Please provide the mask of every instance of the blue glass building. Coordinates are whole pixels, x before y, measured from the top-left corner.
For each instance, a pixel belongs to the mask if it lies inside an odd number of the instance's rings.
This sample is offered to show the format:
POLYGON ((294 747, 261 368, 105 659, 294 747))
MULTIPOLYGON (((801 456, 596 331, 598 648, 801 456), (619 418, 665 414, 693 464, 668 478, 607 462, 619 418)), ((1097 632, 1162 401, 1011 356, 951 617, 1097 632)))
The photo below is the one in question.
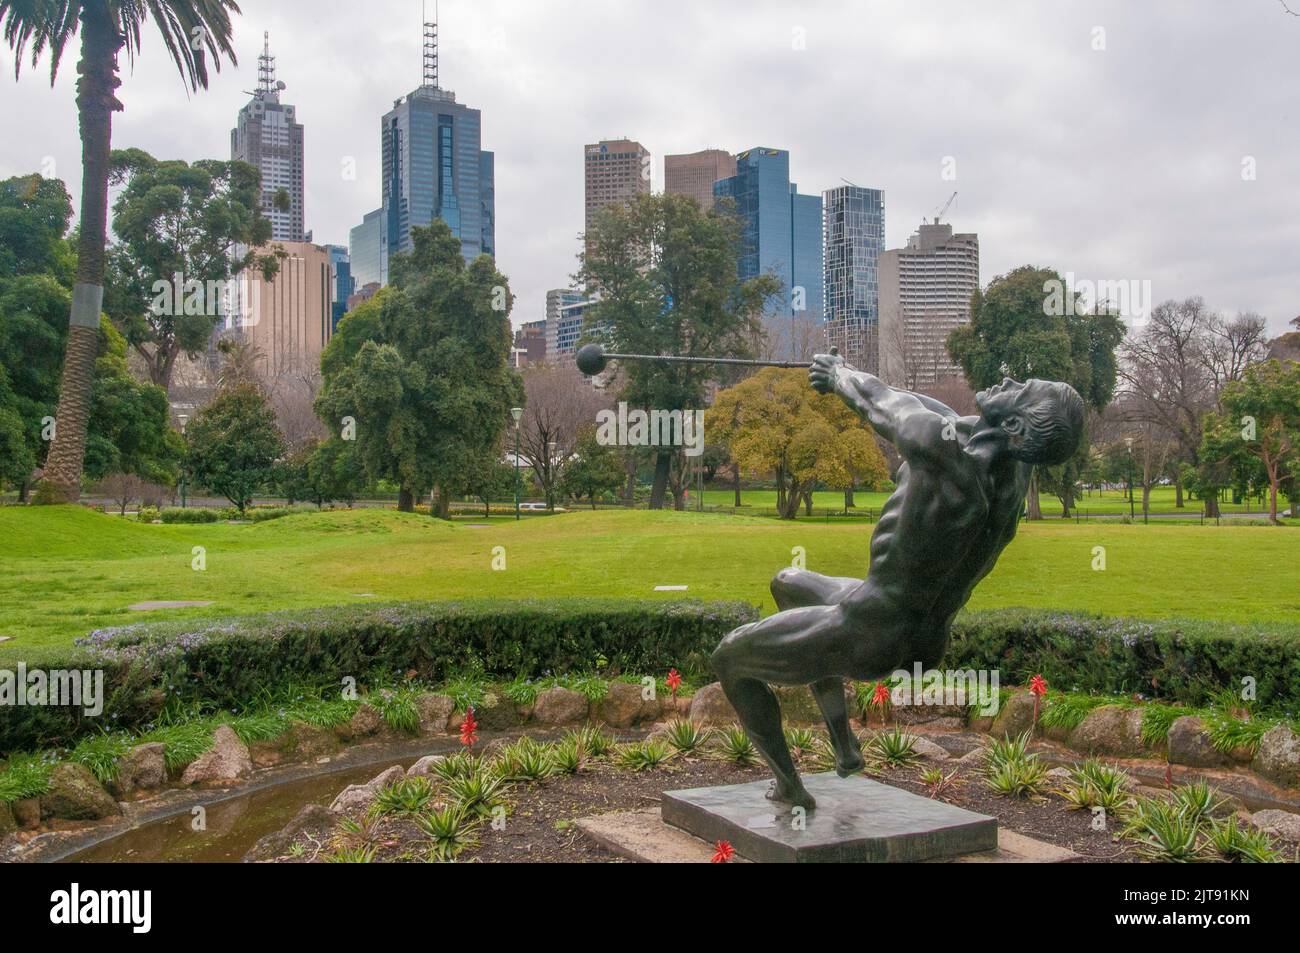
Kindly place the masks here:
POLYGON ((789 153, 785 150, 757 147, 736 155, 736 175, 717 181, 714 185, 715 198, 732 200, 742 223, 742 249, 738 271, 743 281, 770 271, 782 281, 782 294, 769 308, 769 315, 787 315, 806 319, 819 324, 823 317, 823 265, 822 200, 820 196, 800 194, 789 176, 789 153))
POLYGON ((351 272, 349 249, 338 245, 327 245, 330 256, 333 279, 332 330, 337 330, 338 324, 347 311, 347 299, 354 293, 355 287, 351 272))
POLYGON ((383 231, 381 237, 381 270, 386 284, 389 256, 412 250, 411 229, 429 226, 436 217, 445 221, 461 242, 462 253, 468 262, 482 253, 495 253, 494 161, 492 153, 481 150, 481 112, 456 102, 454 92, 425 84, 397 102, 382 120, 383 231))

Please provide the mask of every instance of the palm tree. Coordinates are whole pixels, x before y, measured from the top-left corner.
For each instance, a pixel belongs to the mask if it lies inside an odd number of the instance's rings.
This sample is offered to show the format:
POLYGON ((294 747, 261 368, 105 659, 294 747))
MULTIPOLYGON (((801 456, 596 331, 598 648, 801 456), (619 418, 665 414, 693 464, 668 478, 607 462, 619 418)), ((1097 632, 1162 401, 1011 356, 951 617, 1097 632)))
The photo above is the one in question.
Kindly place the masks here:
POLYGON ((223 53, 235 64, 230 13, 240 13, 234 0, 0 0, 4 40, 14 52, 16 79, 29 43, 33 68, 48 47, 53 85, 65 48, 81 28, 81 58, 78 64, 77 99, 83 166, 77 266, 54 437, 46 459, 45 480, 37 499, 47 502, 75 502, 79 497, 103 292, 112 113, 124 109, 114 92, 119 85, 118 53, 124 49, 132 63, 141 46, 141 26, 152 17, 177 68, 193 90, 208 87, 207 57, 210 53, 219 71, 223 53))

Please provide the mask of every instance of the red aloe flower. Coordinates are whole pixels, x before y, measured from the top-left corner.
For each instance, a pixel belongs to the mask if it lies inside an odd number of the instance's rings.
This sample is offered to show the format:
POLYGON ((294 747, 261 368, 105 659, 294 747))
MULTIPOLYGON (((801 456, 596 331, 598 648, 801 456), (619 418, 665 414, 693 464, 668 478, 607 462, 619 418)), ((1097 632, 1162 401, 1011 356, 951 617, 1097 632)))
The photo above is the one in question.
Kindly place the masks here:
POLYGON ((725 863, 729 862, 736 852, 734 848, 727 840, 719 840, 715 846, 715 852, 711 859, 711 863, 725 863))
POLYGON ((1047 694, 1048 686, 1041 674, 1036 674, 1030 680, 1029 689, 1034 701, 1033 718, 1032 726, 1035 726, 1039 715, 1040 701, 1047 694))
POLYGON ((460 740, 463 745, 468 746, 472 746, 477 740, 476 730, 477 728, 477 723, 474 717, 472 706, 467 709, 465 717, 460 727, 460 740))
POLYGON ((675 668, 671 668, 666 679, 666 683, 674 700, 676 699, 678 690, 682 682, 682 678, 675 668))

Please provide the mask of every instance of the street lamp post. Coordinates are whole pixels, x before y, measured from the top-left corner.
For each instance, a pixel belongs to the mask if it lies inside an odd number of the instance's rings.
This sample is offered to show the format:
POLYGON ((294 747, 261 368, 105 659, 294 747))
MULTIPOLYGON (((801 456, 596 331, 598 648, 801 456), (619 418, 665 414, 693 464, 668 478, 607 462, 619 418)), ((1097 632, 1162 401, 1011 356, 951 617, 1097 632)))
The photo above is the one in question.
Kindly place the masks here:
MULTIPOLYGON (((180 469, 180 488, 181 508, 186 508, 187 504, 186 483, 186 466, 183 458, 180 469)), ((178 419, 180 423, 180 434, 184 437, 186 425, 188 418, 188 414, 179 414, 178 419)))
POLYGON ((1134 519, 1134 495, 1133 472, 1133 460, 1132 453, 1133 437, 1126 437, 1125 442, 1128 454, 1128 493, 1130 505, 1130 520, 1134 519))
POLYGON ((515 445, 514 449, 515 465, 515 512, 516 520, 520 520, 520 425, 523 413, 523 409, 519 407, 511 408, 511 415, 514 421, 515 433, 515 445))

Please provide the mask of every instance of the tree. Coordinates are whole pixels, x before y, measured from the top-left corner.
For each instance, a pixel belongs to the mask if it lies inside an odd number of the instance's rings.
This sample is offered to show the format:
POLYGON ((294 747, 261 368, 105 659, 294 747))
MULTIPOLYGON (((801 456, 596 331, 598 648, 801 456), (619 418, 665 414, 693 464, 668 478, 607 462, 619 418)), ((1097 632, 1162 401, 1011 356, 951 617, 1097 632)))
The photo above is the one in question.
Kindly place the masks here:
POLYGON ((49 274, 67 288, 72 286, 75 269, 75 256, 68 242, 64 239, 72 214, 71 200, 62 181, 34 174, 7 179, 0 183, 0 280, 22 275, 49 274))
POLYGON ((508 363, 512 338, 508 315, 512 302, 506 278, 498 272, 491 257, 483 254, 466 266, 459 241, 440 218, 427 229, 413 229, 413 252, 392 257, 390 287, 344 318, 322 357, 323 386, 316 400, 317 414, 333 433, 350 417, 355 427, 356 449, 370 480, 389 479, 399 486, 399 510, 412 511, 416 497, 433 488, 438 494, 438 515, 447 518, 452 495, 465 491, 488 459, 497 457, 511 407, 521 405, 524 387, 508 363))
POLYGON ((602 444, 596 437, 596 427, 588 427, 579 435, 574 448, 573 458, 565 468, 560 480, 560 489, 572 499, 587 499, 594 511, 597 498, 618 491, 625 480, 625 468, 622 456, 616 448, 602 444))
POLYGON ((308 478, 326 501, 342 501, 351 507, 359 494, 365 489, 365 470, 352 442, 333 437, 319 443, 307 462, 308 478))
POLYGON ((579 437, 585 428, 594 426, 598 412, 610 406, 611 400, 606 392, 594 389, 575 366, 542 364, 525 370, 522 376, 525 394, 525 412, 521 422, 520 437, 521 455, 532 470, 550 508, 554 506, 555 494, 564 469, 573 458, 579 437))
POLYGON ((468 495, 475 497, 483 504, 485 518, 491 516, 490 505, 493 500, 502 500, 513 497, 516 477, 514 466, 505 462, 501 459, 484 457, 479 462, 478 469, 468 475, 463 484, 468 495))
MULTIPOLYGON (((649 354, 750 356, 761 333, 760 315, 766 302, 780 292, 780 280, 769 274, 743 282, 737 278, 742 226, 724 204, 704 213, 696 202, 682 195, 647 195, 601 209, 587 233, 577 278, 596 298, 589 311, 588 323, 614 351, 649 354)), ((620 396, 635 408, 687 412, 704 406, 707 382, 723 373, 714 365, 658 362, 629 362, 617 370, 626 379, 620 396)), ((656 453, 650 508, 662 508, 675 449, 662 447, 656 453)))
POLYGON ((818 394, 808 386, 806 372, 766 368, 741 382, 719 392, 712 408, 706 413, 705 424, 712 438, 727 442, 733 459, 746 470, 775 473, 778 511, 782 519, 794 519, 804 498, 818 482, 840 489, 856 484, 874 486, 888 478, 887 466, 875 443, 872 431, 836 396, 818 394))
MULTIPOLYGON (((1264 358, 1263 321, 1256 315, 1244 314, 1227 322, 1196 296, 1179 301, 1169 300, 1156 305, 1147 324, 1124 341, 1120 353, 1120 390, 1130 421, 1158 426, 1176 446, 1176 460, 1192 468, 1200 467, 1205 415, 1218 409, 1222 387, 1239 378, 1246 367, 1264 358)), ((1217 497, 1213 492, 1203 497, 1207 515, 1218 516, 1217 497)), ((1182 467, 1177 467, 1176 505, 1182 507, 1182 467)), ((1215 484, 1215 478, 1206 473, 1197 483, 1203 488, 1215 484)))
POLYGON ((124 108, 114 94, 118 85, 118 53, 124 49, 131 60, 141 48, 141 27, 151 14, 173 61, 194 92, 208 84, 208 53, 219 71, 222 54, 236 62, 232 46, 230 12, 239 12, 235 0, 59 0, 50 3, 30 0, 0 0, 4 39, 14 53, 16 77, 30 43, 33 67, 48 48, 53 86, 66 46, 80 28, 81 46, 76 97, 82 146, 83 177, 77 253, 76 285, 69 314, 67 341, 56 417, 58 424, 47 459, 41 499, 50 502, 74 502, 79 498, 87 429, 89 422, 103 287, 112 113, 124 108))
POLYGON ((1240 380, 1227 383, 1222 393, 1223 415, 1212 417, 1208 425, 1204 446, 1221 460, 1232 452, 1244 453, 1260 463, 1269 491, 1269 519, 1274 523, 1279 523, 1277 499, 1282 483, 1295 475, 1292 469, 1297 463, 1297 451, 1300 447, 1300 363, 1272 360, 1247 367, 1240 380), (1224 452, 1224 443, 1230 443, 1235 428, 1240 442, 1240 450, 1224 452))
MULTIPOLYGON (((240 161, 161 161, 135 148, 112 154, 112 182, 124 185, 114 204, 113 230, 119 241, 108 250, 106 309, 144 361, 153 382, 168 389, 176 360, 183 353, 191 357, 207 347, 215 326, 225 319, 234 320, 240 303, 230 279, 253 269, 268 281, 277 273, 282 252, 258 250, 272 238, 271 221, 261 215, 261 188, 258 168, 240 161), (247 249, 240 257, 232 254, 237 246, 247 249)), ((255 300, 242 303, 252 321, 257 317, 255 300)))
MULTIPOLYGON (((69 291, 49 275, 24 275, 0 281, 0 364, 5 370, 7 394, 0 403, 8 406, 21 425, 26 452, 11 459, 6 467, 7 478, 18 487, 20 499, 25 499, 33 468, 41 465, 50 445, 49 423, 55 419, 70 300, 69 291)), ((83 472, 95 480, 117 473, 134 474, 150 482, 171 483, 182 449, 178 437, 171 431, 166 394, 158 387, 137 380, 128 372, 125 340, 103 315, 96 338, 96 355, 83 472)), ((12 419, 6 430, 12 434, 12 419)))
POLYGON ((227 498, 242 514, 258 490, 275 482, 276 464, 285 451, 283 439, 276 426, 274 413, 261 392, 254 386, 241 384, 222 391, 189 422, 186 432, 188 447, 187 468, 195 482, 227 498))
MULTIPOLYGON (((971 389, 982 390, 1009 376, 1019 380, 1035 378, 1068 382, 1083 397, 1085 404, 1099 410, 1105 407, 1113 396, 1117 370, 1115 350, 1125 336, 1122 320, 1102 303, 1089 311, 1076 294, 1071 302, 1063 280, 1055 270, 1023 266, 995 279, 972 296, 970 323, 954 330, 947 339, 947 351, 961 368, 971 389)), ((1069 515, 1077 479, 1088 457, 1088 441, 1082 440, 1075 458, 1047 472, 1035 467, 1027 501, 1028 518, 1041 519, 1037 481, 1044 473, 1050 487, 1062 497, 1064 515, 1069 515)))

